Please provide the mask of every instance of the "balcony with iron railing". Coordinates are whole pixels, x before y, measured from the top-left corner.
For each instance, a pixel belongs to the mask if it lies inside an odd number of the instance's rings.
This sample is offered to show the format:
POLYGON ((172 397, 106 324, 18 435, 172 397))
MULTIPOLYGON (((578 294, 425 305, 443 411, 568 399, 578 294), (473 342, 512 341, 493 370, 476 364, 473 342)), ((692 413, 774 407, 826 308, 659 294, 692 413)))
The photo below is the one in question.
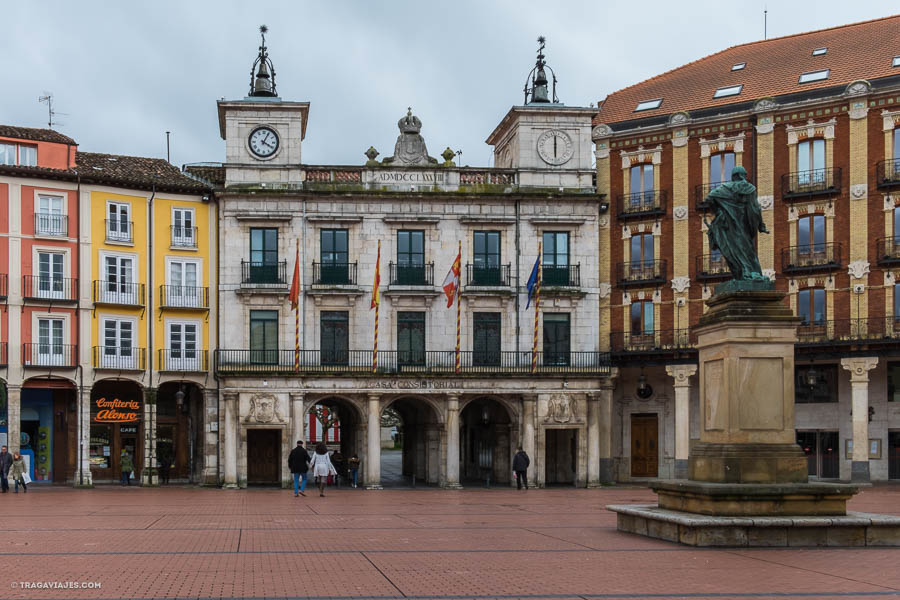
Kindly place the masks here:
POLYGON ((625 331, 611 332, 610 337, 610 350, 615 353, 632 353, 639 352, 643 353, 685 351, 690 351, 696 347, 696 336, 691 329, 683 329, 625 331))
POLYGON ((720 254, 708 254, 696 256, 696 279, 701 280, 730 279, 732 276, 731 272, 724 257, 720 254))
POLYGON ((655 216, 665 214, 667 194, 665 190, 650 190, 636 193, 617 195, 617 213, 619 219, 638 218, 655 216))
POLYGON ((242 268, 242 286, 247 287, 281 287, 287 285, 287 270, 286 261, 274 262, 254 262, 242 260, 241 264, 242 268))
POLYGON ((900 237, 889 237, 885 238, 881 238, 877 240, 877 261, 879 265, 892 266, 900 264, 900 237))
POLYGON ((798 327, 798 346, 808 346, 822 344, 836 345, 841 344, 861 345, 888 344, 900 343, 900 317, 895 316, 849 319, 804 321, 798 327))
POLYGON ((353 286, 357 285, 357 263, 325 263, 313 262, 313 285, 320 286, 353 286))
POLYGON ((723 185, 723 182, 715 182, 713 183, 709 183, 697 185, 695 187, 695 209, 699 212, 704 212, 710 210, 706 199, 711 191, 723 185))
POLYGON ((528 351, 475 352, 461 350, 459 374, 456 370, 456 354, 454 350, 413 352, 403 351, 378 351, 377 366, 373 366, 373 352, 369 350, 225 350, 215 351, 215 368, 218 373, 227 375, 244 374, 291 375, 295 374, 331 376, 350 374, 362 375, 437 376, 479 375, 488 377, 500 374, 509 376, 562 375, 606 376, 610 372, 609 354, 605 352, 537 352, 535 357, 528 351), (536 364, 531 363, 536 357, 536 364))
POLYGON ((389 285, 394 286, 433 286, 433 277, 434 263, 422 264, 394 264, 392 261, 389 265, 389 285))
POLYGON ((78 280, 74 278, 52 277, 37 275, 23 275, 23 296, 25 300, 34 301, 46 301, 56 303, 71 303, 77 301, 78 287, 78 280))
POLYGON ((57 368, 75 368, 78 363, 78 346, 71 344, 59 344, 51 342, 24 343, 22 350, 22 363, 24 367, 57 368))
POLYGON ((34 235, 44 237, 67 237, 68 233, 68 224, 67 215, 44 213, 34 213, 34 235))
POLYGON ((541 264, 541 284, 542 288, 580 288, 581 284, 580 279, 580 263, 575 265, 565 265, 541 264))
POLYGON ((890 160, 884 160, 876 162, 876 184, 879 189, 892 188, 900 185, 900 157, 895 157, 890 160))
POLYGON ((510 265, 498 265, 466 264, 466 276, 464 282, 465 287, 503 287, 505 288, 510 286, 510 265))
POLYGON ((141 283, 129 283, 101 280, 93 280, 93 302, 96 304, 113 305, 136 306, 145 306, 145 286, 141 283))
POLYGON ((167 348, 158 350, 158 368, 160 371, 181 372, 203 372, 208 371, 209 365, 209 352, 205 350, 178 348, 167 348))
POLYGON ((831 271, 841 269, 841 243, 823 243, 782 248, 782 272, 789 273, 825 271, 831 271))
POLYGON ((122 220, 110 220, 105 220, 106 242, 125 244, 131 244, 133 241, 133 222, 122 220))
POLYGON ((660 285, 666 283, 667 271, 667 262, 664 260, 645 260, 617 263, 617 277, 618 285, 622 287, 630 286, 651 285, 660 285))
POLYGON ((197 237, 197 227, 171 226, 171 246, 173 247, 191 249, 196 249, 198 244, 197 237))
POLYGON ((167 308, 209 310, 209 287, 189 286, 160 285, 160 308, 167 308))
POLYGON ((146 367, 146 348, 123 346, 94 346, 92 349, 92 366, 96 369, 123 370, 144 370, 146 367))
POLYGON ((842 172, 840 167, 802 171, 781 175, 782 199, 786 201, 804 200, 817 196, 834 195, 840 193, 842 182, 842 172))

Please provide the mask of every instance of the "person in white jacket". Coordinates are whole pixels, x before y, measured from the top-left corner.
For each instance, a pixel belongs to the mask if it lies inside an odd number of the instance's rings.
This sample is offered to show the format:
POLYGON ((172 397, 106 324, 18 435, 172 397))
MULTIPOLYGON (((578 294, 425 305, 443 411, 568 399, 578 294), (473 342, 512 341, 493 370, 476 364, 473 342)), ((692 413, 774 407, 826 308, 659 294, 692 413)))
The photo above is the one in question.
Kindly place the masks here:
POLYGON ((324 442, 319 442, 316 447, 311 461, 309 467, 318 484, 320 492, 320 497, 324 497, 324 492, 327 482, 328 475, 336 475, 337 473, 329 457, 327 447, 324 442))

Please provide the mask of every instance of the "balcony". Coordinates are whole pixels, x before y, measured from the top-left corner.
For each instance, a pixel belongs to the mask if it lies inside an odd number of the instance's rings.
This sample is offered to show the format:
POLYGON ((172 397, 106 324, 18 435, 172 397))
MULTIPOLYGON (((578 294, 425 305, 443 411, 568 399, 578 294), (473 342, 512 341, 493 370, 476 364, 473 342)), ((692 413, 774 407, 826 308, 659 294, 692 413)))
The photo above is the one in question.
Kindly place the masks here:
POLYGON ((357 285, 357 263, 321 263, 313 262, 313 285, 330 286, 353 286, 357 285))
POLYGON ((879 265, 891 266, 900 264, 900 238, 895 237, 877 239, 877 261, 879 265))
POLYGON ((510 287, 510 265, 497 265, 493 266, 478 264, 466 264, 466 272, 465 283, 466 287, 510 287))
POLYGON ((617 279, 619 287, 661 285, 666 282, 667 272, 667 264, 665 260, 647 260, 622 263, 617 263, 617 279))
POLYGON ((699 280, 731 279, 732 275, 725 259, 721 254, 708 254, 696 256, 696 278, 699 280))
POLYGON ((23 296, 25 300, 38 301, 46 301, 58 303, 72 303, 77 302, 78 280, 74 278, 50 277, 38 275, 24 275, 23 280, 23 296))
POLYGON ((106 242, 121 244, 133 244, 133 222, 122 220, 105 220, 106 242))
POLYGON ((190 309, 209 310, 209 287, 183 286, 160 285, 160 308, 190 309))
POLYGON ((803 200, 818 196, 825 196, 838 194, 841 189, 841 168, 820 169, 796 172, 782 175, 782 199, 786 201, 803 200))
MULTIPOLYGON (((377 368, 373 370, 373 354, 371 350, 324 351, 319 350, 216 350, 216 372, 226 375, 260 374, 277 375, 311 375, 336 376, 345 374, 411 376, 456 376, 456 355, 453 350, 416 352, 394 351, 378 351, 377 368)), ((537 353, 537 363, 532 373, 532 353, 509 351, 493 353, 462 351, 460 355, 460 374, 494 376, 499 374, 524 376, 561 374, 568 375, 607 376, 610 370, 609 353, 603 352, 537 353)))
POLYGON ((580 288, 580 263, 576 265, 555 265, 543 264, 541 267, 541 284, 542 288, 580 288))
POLYGON ((879 189, 885 189, 900 186, 900 157, 896 157, 891 160, 884 160, 876 162, 876 184, 879 189))
POLYGON ((709 210, 709 207, 705 200, 709 193, 716 188, 721 186, 723 182, 716 182, 714 183, 701 184, 695 186, 695 208, 697 212, 704 212, 709 210))
POLYGON ((434 263, 424 264, 398 265, 391 262, 389 265, 389 277, 390 285, 394 286, 398 285, 405 286, 433 286, 433 275, 434 263))
POLYGON ((159 371, 179 372, 207 372, 209 367, 208 360, 209 354, 207 350, 175 349, 168 348, 158 350, 158 367, 159 371))
POLYGON ((193 249, 197 248, 197 227, 189 227, 171 226, 171 246, 175 248, 193 249))
POLYGON ((782 249, 782 272, 789 273, 824 271, 831 271, 839 269, 841 265, 841 245, 837 242, 827 244, 817 244, 791 247, 782 249))
POLYGON ((268 263, 258 262, 242 261, 242 286, 286 286, 286 271, 287 273, 286 261, 268 263))
POLYGON ((0 274, 0 302, 8 300, 8 275, 4 273, 5 274, 0 274))
POLYGON ((875 317, 855 319, 827 320, 801 323, 798 327, 798 345, 809 346, 820 344, 833 345, 843 343, 855 345, 867 345, 889 343, 900 343, 900 317, 875 317))
POLYGON ((650 190, 650 191, 631 193, 617 196, 617 211, 619 219, 640 218, 660 215, 665 214, 667 194, 665 190, 650 190))
POLYGON ((44 367, 75 368, 77 365, 78 346, 69 344, 41 343, 23 343, 22 359, 24 367, 44 367))
POLYGON ((43 213, 35 213, 34 218, 34 235, 44 237, 68 237, 68 226, 67 215, 43 213))
POLYGON ((682 351, 692 350, 696 344, 696 336, 688 329, 671 329, 669 330, 649 330, 634 332, 611 332, 610 337, 610 347, 613 352, 618 353, 622 352, 631 353, 639 352, 644 353, 682 351))
POLYGON ((8 342, 0 342, 0 367, 8 367, 8 342))
POLYGON ((92 366, 96 369, 121 370, 144 370, 146 367, 146 348, 119 346, 94 346, 92 350, 92 366))
POLYGON ((113 305, 136 306, 145 306, 145 288, 144 284, 138 283, 123 283, 100 280, 93 280, 93 302, 96 304, 113 305))

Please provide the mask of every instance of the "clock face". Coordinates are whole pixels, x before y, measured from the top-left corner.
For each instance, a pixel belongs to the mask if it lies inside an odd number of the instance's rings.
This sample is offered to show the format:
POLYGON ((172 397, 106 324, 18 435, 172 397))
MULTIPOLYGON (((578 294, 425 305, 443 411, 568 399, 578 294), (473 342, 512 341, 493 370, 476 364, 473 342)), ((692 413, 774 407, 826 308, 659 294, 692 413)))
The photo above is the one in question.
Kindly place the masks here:
POLYGON ((276 132, 270 127, 258 127, 252 131, 249 137, 249 148, 254 154, 262 158, 267 158, 273 155, 277 150, 279 146, 279 138, 276 132))
POLYGON ((539 137, 537 143, 537 149, 540 156, 545 162, 551 165, 562 165, 572 158, 574 151, 573 143, 571 138, 566 132, 559 130, 549 130, 542 133, 539 137))

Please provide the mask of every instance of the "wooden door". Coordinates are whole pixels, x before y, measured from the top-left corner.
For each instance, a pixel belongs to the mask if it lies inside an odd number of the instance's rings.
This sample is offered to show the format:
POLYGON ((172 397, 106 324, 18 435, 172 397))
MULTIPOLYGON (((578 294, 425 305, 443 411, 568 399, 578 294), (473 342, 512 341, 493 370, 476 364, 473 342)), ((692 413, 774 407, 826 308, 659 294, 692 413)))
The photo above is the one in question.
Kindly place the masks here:
POLYGON ((632 415, 631 420, 631 477, 658 477, 658 415, 652 415, 632 415))
POLYGON ((281 431, 274 429, 248 429, 247 434, 247 480, 250 485, 280 485, 281 453, 281 431))

